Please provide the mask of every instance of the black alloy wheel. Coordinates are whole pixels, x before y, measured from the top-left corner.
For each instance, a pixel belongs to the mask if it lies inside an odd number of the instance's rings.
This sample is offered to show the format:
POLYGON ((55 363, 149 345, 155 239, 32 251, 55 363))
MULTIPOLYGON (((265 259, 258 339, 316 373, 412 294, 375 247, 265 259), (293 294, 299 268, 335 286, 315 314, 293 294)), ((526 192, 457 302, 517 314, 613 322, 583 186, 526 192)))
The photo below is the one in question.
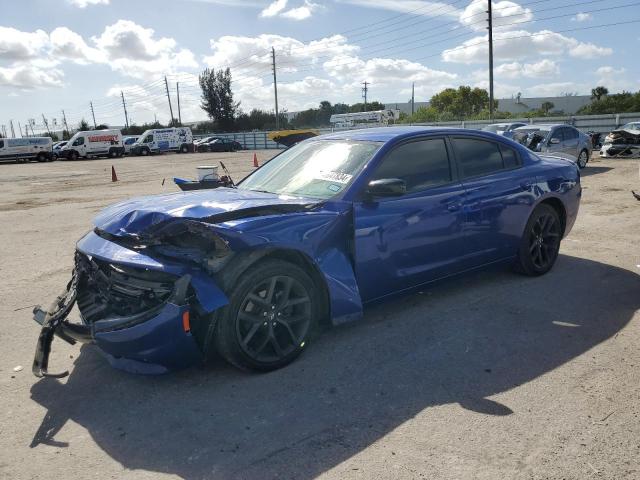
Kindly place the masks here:
POLYGON ((222 310, 219 316, 215 341, 218 352, 231 363, 243 369, 263 371, 268 371, 283 367, 295 359, 305 348, 314 332, 318 317, 319 305, 318 289, 307 273, 295 264, 277 260, 267 260, 251 268, 242 274, 233 290, 229 305, 222 310))
POLYGON ((532 214, 527 224, 521 243, 516 269, 525 274, 533 276, 541 275, 547 272, 553 267, 558 255, 562 234, 562 225, 557 211, 549 205, 543 204, 537 207, 532 214))

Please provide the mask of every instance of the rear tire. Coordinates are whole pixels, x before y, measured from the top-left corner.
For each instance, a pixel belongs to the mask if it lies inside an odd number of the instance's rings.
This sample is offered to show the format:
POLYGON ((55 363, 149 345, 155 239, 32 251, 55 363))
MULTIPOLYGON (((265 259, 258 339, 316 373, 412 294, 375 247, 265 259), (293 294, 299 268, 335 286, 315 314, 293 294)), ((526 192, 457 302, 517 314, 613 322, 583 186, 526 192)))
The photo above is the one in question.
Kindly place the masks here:
POLYGON ((45 154, 43 153, 39 153, 37 156, 37 161, 43 163, 47 161, 47 158, 45 154))
POLYGON ((78 159, 79 156, 77 152, 76 151, 72 151, 69 157, 69 158, 74 161, 78 159))
POLYGON ((579 155, 577 160, 577 164, 580 169, 582 169, 586 167, 589 160, 589 155, 587 150, 586 149, 581 151, 579 155))
POLYGON ((518 272, 530 276, 539 276, 548 272, 554 265, 559 252, 562 230, 560 218, 556 210, 549 205, 541 204, 532 213, 525 228, 520 245, 517 259, 514 269, 518 272))
POLYGON ((269 371, 284 367, 298 357, 306 347, 315 332, 322 311, 319 290, 310 276, 301 268, 291 263, 280 260, 266 260, 251 267, 239 277, 230 290, 230 303, 216 314, 216 330, 214 342, 219 354, 230 363, 244 370, 269 371))

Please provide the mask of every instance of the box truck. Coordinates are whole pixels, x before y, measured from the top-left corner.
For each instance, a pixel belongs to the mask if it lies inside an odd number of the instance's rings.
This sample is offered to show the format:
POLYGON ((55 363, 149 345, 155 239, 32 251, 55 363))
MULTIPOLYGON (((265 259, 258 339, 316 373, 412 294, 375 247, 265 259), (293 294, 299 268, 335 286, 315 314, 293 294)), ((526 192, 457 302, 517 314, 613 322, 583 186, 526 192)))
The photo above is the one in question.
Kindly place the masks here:
POLYGON ((194 151, 193 136, 189 127, 178 127, 176 128, 150 129, 145 131, 131 147, 131 154, 136 155, 146 155, 171 151, 185 153, 194 151))
POLYGON ((54 159, 52 152, 53 140, 49 137, 26 137, 24 138, 0 138, 0 161, 21 161, 36 160, 40 162, 51 161, 54 159))
POLYGON ((124 153, 124 149, 121 131, 116 129, 107 129, 103 130, 81 131, 76 133, 60 151, 60 155, 72 160, 91 157, 108 156, 113 158, 122 156, 124 153))

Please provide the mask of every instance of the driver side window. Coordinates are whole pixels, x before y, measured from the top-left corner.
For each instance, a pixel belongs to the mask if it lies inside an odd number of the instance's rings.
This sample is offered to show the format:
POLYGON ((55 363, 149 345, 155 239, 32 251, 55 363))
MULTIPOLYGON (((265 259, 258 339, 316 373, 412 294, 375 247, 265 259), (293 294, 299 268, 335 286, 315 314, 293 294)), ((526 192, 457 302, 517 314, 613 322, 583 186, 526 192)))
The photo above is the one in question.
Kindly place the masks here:
POLYGON ((144 143, 152 143, 153 141, 153 135, 150 135, 146 137, 144 143))
POLYGON ((402 145, 394 149, 383 159, 370 181, 393 178, 398 178, 404 181, 406 185, 406 193, 416 192, 440 185, 446 184, 452 181, 452 176, 446 144, 444 139, 419 140, 402 145))
POLYGON ((79 137, 74 141, 73 146, 79 146, 84 144, 84 137, 79 137))
POLYGON ((560 143, 561 142, 564 140, 563 131, 564 129, 563 128, 559 128, 555 130, 551 133, 550 141, 551 140, 557 139, 560 143))

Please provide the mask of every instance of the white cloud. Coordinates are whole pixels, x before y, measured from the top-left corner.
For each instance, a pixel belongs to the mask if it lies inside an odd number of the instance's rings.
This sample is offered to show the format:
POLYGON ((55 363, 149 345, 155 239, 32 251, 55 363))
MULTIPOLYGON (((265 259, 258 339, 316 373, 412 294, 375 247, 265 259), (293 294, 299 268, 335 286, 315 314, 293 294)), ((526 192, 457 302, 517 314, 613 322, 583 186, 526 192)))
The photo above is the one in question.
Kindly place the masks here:
MULTIPOLYGON (((504 0, 504 1, 492 2, 493 16, 493 23, 494 27, 517 27, 514 24, 530 21, 533 17, 531 10, 523 7, 516 3, 504 0)), ((463 11, 460 15, 460 23, 476 31, 484 31, 487 26, 487 0, 473 0, 463 11)))
POLYGON ((637 91, 637 83, 630 80, 627 75, 627 71, 624 67, 616 68, 612 66, 602 66, 597 69, 595 73, 597 79, 595 84, 607 87, 611 93, 625 91, 637 91))
POLYGON ((50 37, 50 53, 53 58, 58 59, 68 59, 78 63, 85 64, 98 61, 102 58, 102 54, 96 49, 89 47, 81 36, 66 27, 58 27, 51 32, 50 37))
POLYGON ((573 21, 578 22, 582 22, 589 21, 593 19, 593 16, 589 13, 578 13, 578 14, 570 19, 573 21))
POLYGON ((31 65, 26 64, 24 65, 19 65, 6 68, 0 66, 0 86, 8 86, 28 90, 41 87, 61 87, 63 84, 63 74, 60 70, 54 69, 44 69, 31 65))
POLYGON ((49 40, 47 33, 42 30, 37 30, 34 32, 25 32, 9 27, 4 27, 0 26, 0 59, 13 61, 20 60, 25 60, 37 57, 47 45, 49 40))
MULTIPOLYGON (((544 55, 569 56, 576 58, 589 59, 613 54, 612 49, 598 46, 591 43, 581 42, 574 38, 565 36, 561 34, 547 30, 532 33, 524 30, 500 32, 494 33, 494 58, 505 61, 516 60, 544 55)), ((488 55, 488 37, 484 35, 467 40, 457 47, 446 50, 442 53, 443 61, 468 64, 485 62, 488 55)))
POLYGON ((111 0, 66 0, 72 5, 81 8, 85 8, 90 5, 109 5, 110 1, 111 0))
POLYGON ((275 0, 265 8, 261 11, 260 16, 266 18, 273 17, 275 16, 286 8, 288 1, 286 0, 275 0))
POLYGON ((299 7, 293 8, 282 13, 281 16, 289 19, 296 20, 303 20, 311 17, 313 11, 317 9, 320 5, 305 0, 304 5, 299 7))
POLYGON ((588 87, 584 84, 572 82, 558 82, 554 83, 546 83, 537 85, 527 88, 527 96, 534 96, 547 97, 552 96, 561 96, 568 92, 572 93, 575 92, 586 92, 588 87))
POLYGON ((523 78, 531 78, 550 77, 559 74, 559 68, 556 62, 548 59, 543 59, 538 62, 532 63, 523 63, 515 62, 498 65, 495 69, 495 74, 500 77, 512 79, 523 78))

